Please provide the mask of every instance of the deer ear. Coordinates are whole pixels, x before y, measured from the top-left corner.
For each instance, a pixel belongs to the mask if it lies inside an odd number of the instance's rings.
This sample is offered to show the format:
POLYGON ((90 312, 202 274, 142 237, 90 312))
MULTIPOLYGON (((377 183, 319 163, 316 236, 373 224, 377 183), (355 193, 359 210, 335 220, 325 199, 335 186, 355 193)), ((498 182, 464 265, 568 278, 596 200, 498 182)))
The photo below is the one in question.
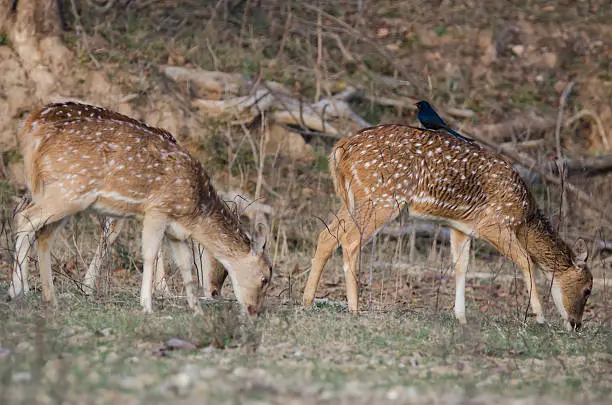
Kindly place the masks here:
POLYGON ((573 247, 573 262, 579 269, 583 269, 586 265, 586 263, 588 256, 588 248, 586 242, 582 238, 578 238, 575 243, 573 247))
POLYGON ((253 237, 251 243, 251 251, 256 254, 261 254, 265 249, 267 238, 269 233, 269 229, 267 224, 264 219, 256 215, 256 219, 254 228, 253 237))

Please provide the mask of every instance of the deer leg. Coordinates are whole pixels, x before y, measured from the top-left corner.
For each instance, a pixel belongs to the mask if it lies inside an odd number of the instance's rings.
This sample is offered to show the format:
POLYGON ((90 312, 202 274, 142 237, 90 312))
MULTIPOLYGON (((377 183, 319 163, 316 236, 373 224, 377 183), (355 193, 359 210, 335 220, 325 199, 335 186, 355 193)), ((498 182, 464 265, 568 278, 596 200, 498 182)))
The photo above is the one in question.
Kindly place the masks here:
POLYGON ((455 272, 456 290, 455 305, 454 309, 456 317, 460 324, 466 324, 465 307, 465 278, 469 260, 470 246, 470 240, 469 235, 452 228, 450 230, 450 239, 452 259, 455 266, 455 272))
POLYGON ((156 264, 155 271, 155 279, 153 289, 155 291, 162 297, 168 297, 172 296, 168 285, 166 281, 164 261, 163 254, 161 246, 155 263, 156 264))
POLYGON ((158 258, 158 255, 167 225, 168 225, 166 218, 153 215, 146 215, 143 222, 142 239, 143 265, 143 271, 140 302, 145 313, 152 313, 152 299, 153 277, 155 262, 158 258))
POLYGON ((112 245, 118 236, 126 220, 121 219, 105 218, 104 220, 102 232, 95 254, 86 273, 83 283, 84 294, 89 295, 93 293, 95 289, 95 282, 98 277, 103 260, 108 252, 108 248, 112 245))
POLYGON ((544 322, 544 316, 538 293, 533 270, 534 266, 532 259, 520 242, 516 235, 513 231, 498 224, 488 226, 479 232, 480 235, 498 249, 502 253, 517 263, 522 270, 526 286, 527 286, 531 307, 536 316, 536 320, 539 324, 544 322))
POLYGON ((205 298, 215 298, 220 295, 227 273, 224 267, 217 261, 204 249, 199 244, 194 241, 191 241, 191 246, 198 279, 198 284, 203 289, 205 298))
POLYGON ((222 288, 225 281, 228 275, 227 271, 223 265, 218 261, 216 260, 205 251, 205 254, 209 255, 210 271, 209 269, 210 274, 209 277, 210 281, 209 288, 209 294, 211 298, 215 298, 221 295, 222 288))
POLYGON ((318 241, 315 254, 312 260, 311 269, 303 295, 302 302, 305 307, 311 307, 315 297, 316 290, 326 263, 333 252, 339 243, 339 235, 344 234, 346 227, 352 225, 352 221, 348 215, 346 208, 345 209, 344 204, 330 225, 319 234, 318 241))
MULTIPOLYGON (((15 261, 8 293, 10 298, 15 298, 23 294, 27 294, 29 290, 28 275, 29 277, 29 265, 27 255, 30 247, 34 241, 34 232, 20 229, 27 228, 27 224, 22 224, 25 220, 21 213, 15 218, 16 233, 15 248, 15 261)), ((29 207, 23 211, 27 212, 29 207)))
POLYGON ((202 310, 195 296, 193 287, 194 283, 192 275, 192 252, 183 240, 170 239, 169 241, 172 249, 174 260, 178 267, 182 275, 189 307, 194 310, 196 314, 203 314, 202 310))
POLYGON ((375 208, 369 202, 359 214, 351 219, 350 226, 348 225, 345 233, 340 236, 343 251, 344 269, 347 294, 348 307, 349 311, 354 313, 358 311, 358 286, 357 269, 359 254, 362 245, 368 242, 379 228, 387 222, 395 217, 399 214, 399 209, 395 208, 375 208))
POLYGON ((80 207, 69 204, 57 204, 57 201, 50 205, 43 202, 39 204, 32 204, 17 215, 15 219, 16 228, 15 259, 11 282, 9 288, 9 298, 15 298, 29 291, 27 255, 29 248, 33 241, 37 231, 47 225, 50 225, 68 216, 81 209, 80 207))
POLYGON ((57 231, 64 225, 66 217, 64 220, 58 221, 47 225, 40 229, 36 234, 36 240, 38 255, 39 266, 41 279, 43 298, 45 302, 50 303, 53 307, 57 307, 57 301, 54 289, 51 262, 51 256, 50 251, 53 238, 57 231))

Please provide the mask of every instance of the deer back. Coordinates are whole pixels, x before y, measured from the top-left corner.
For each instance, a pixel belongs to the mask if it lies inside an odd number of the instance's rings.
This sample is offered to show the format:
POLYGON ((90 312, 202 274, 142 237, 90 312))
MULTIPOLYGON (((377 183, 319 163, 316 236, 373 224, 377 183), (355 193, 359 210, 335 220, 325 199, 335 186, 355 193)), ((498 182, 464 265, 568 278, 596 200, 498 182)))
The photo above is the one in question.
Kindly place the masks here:
POLYGON ((330 168, 333 174, 336 190, 349 208, 353 210, 361 207, 400 208, 407 204, 411 213, 445 219, 464 221, 473 221, 484 215, 498 219, 501 224, 517 226, 524 222, 527 215, 535 206, 533 199, 519 175, 504 158, 477 145, 460 140, 444 132, 426 130, 400 125, 382 125, 377 127, 364 129, 354 136, 338 141, 330 157, 330 168))
POLYGON ((106 109, 73 103, 56 105, 46 106, 30 115, 22 132, 22 150, 28 164, 28 182, 34 197, 51 189, 65 200, 94 199, 101 211, 119 215, 138 214, 152 208, 172 216, 187 215, 198 211, 206 195, 214 193, 202 165, 179 147, 174 138, 168 133, 106 109))

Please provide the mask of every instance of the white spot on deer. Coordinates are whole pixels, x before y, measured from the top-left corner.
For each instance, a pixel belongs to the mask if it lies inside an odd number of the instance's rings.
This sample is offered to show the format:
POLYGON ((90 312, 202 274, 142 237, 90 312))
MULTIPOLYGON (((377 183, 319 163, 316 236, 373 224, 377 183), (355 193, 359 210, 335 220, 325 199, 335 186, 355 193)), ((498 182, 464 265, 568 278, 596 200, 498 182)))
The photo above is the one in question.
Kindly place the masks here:
POLYGON ((99 193, 100 196, 113 200, 114 200, 130 204, 139 204, 145 201, 144 199, 137 199, 128 197, 113 191, 114 192, 99 193))

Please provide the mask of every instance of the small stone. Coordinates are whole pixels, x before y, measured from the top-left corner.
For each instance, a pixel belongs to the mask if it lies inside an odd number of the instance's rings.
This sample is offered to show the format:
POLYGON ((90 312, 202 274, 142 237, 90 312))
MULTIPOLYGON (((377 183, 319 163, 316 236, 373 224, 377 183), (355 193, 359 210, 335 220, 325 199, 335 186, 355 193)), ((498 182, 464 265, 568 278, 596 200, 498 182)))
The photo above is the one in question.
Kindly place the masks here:
POLYGON ((553 52, 546 52, 543 56, 544 61, 547 67, 552 68, 556 67, 558 60, 557 54, 553 52))
POLYGON ((245 377, 249 376, 249 369, 243 367, 239 367, 234 370, 233 374, 238 377, 245 377))
POLYGON ((387 399, 391 400, 395 400, 399 398, 399 394, 397 390, 396 389, 392 389, 388 391, 386 397, 387 395, 387 399))
POLYGON ((17 372, 12 375, 12 381, 15 382, 27 382, 31 380, 31 374, 28 372, 17 372))
POLYGON ((166 347, 170 349, 194 350, 198 349, 195 345, 190 342, 180 339, 174 338, 169 340, 166 344, 166 347))
POLYGON ((517 56, 522 56, 525 50, 525 48, 523 45, 517 44, 519 45, 513 45, 511 49, 513 53, 517 56))
POLYGON ((114 331, 110 328, 103 328, 105 329, 98 330, 97 329, 95 333, 97 336, 106 337, 110 336, 113 332, 114 331))
POLYGON ((207 380, 211 380, 219 375, 219 370, 214 368, 205 368, 200 370, 199 373, 199 377, 202 379, 207 380))

